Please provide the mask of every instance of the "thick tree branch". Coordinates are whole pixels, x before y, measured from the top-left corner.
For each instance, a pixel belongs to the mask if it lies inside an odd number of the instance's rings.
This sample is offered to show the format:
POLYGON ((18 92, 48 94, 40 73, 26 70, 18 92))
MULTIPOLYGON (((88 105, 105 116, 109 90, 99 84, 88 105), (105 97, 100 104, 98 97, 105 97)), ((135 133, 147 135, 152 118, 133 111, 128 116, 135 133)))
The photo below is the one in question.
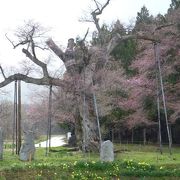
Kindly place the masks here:
POLYGON ((154 32, 152 33, 155 33, 155 31, 165 28, 170 26, 174 26, 176 24, 173 23, 169 23, 171 24, 166 24, 156 27, 154 32))
POLYGON ((84 42, 89 32, 89 28, 88 28, 86 33, 83 39, 81 40, 84 42))
POLYGON ((99 23, 99 18, 97 16, 102 14, 103 10, 106 8, 110 1, 111 0, 107 0, 107 1, 103 6, 99 7, 99 5, 98 1, 94 0, 95 3, 97 7, 98 8, 94 10, 91 14, 94 21, 94 23, 99 33, 100 38, 102 41, 102 38, 101 35, 102 37, 101 30, 99 23))
POLYGON ((102 14, 103 10, 106 8, 110 1, 111 0, 107 0, 107 1, 103 6, 102 5, 100 9, 99 4, 96 0, 94 0, 95 4, 96 4, 97 8, 94 12, 95 12, 96 16, 102 14))
MULTIPOLYGON (((30 77, 26 74, 27 75, 18 73, 11 75, 8 77, 6 77, 3 70, 1 66, 0 67, 0 71, 2 74, 2 75, 4 78, 5 79, 0 82, 0 88, 5 86, 16 80, 20 80, 25 82, 39 85, 51 85, 64 87, 65 82, 57 78, 50 77, 47 69, 47 65, 43 62, 38 59, 36 55, 36 51, 35 51, 37 46, 34 41, 35 36, 39 30, 38 27, 38 26, 31 25, 28 24, 27 28, 21 30, 17 35, 17 38, 18 36, 20 42, 18 44, 14 44, 14 42, 9 39, 7 35, 6 36, 6 37, 11 44, 12 44, 14 48, 18 47, 20 45, 26 45, 29 47, 27 48, 23 48, 22 51, 29 59, 37 65, 42 68, 43 73, 43 77, 41 78, 36 78, 30 77), (30 50, 27 49, 31 48, 30 50)), ((53 43, 53 41, 48 41, 50 42, 46 44, 49 44, 51 48, 51 46, 53 43)), ((39 37, 39 36, 40 35, 36 36, 39 37)), ((59 50, 59 51, 63 52, 60 50, 59 50)))
POLYGON ((139 39, 153 42, 154 43, 160 42, 161 41, 157 38, 156 37, 138 34, 134 35, 128 35, 122 36, 119 34, 115 34, 117 35, 113 37, 109 43, 107 47, 107 53, 110 54, 111 54, 111 53, 116 46, 122 42, 128 39, 139 39))
POLYGON ((32 55, 28 50, 23 48, 22 51, 29 59, 42 68, 44 76, 46 77, 50 77, 49 76, 47 69, 47 65, 44 63, 38 60, 36 57, 32 56, 32 55))
POLYGON ((99 20, 96 16, 95 12, 94 11, 91 13, 94 21, 93 21, 95 25, 97 30, 99 33, 100 34, 101 33, 101 29, 99 24, 99 20))
POLYGON ((153 43, 159 43, 162 41, 155 36, 156 31, 157 31, 170 26, 174 26, 176 24, 172 23, 169 23, 171 24, 166 24, 156 27, 154 31, 153 30, 152 34, 148 35, 138 33, 133 35, 128 35, 122 36, 119 34, 118 33, 112 38, 107 47, 108 54, 110 54, 117 45, 121 42, 128 39, 140 39, 148 41, 151 41, 153 43))
POLYGON ((64 85, 63 81, 57 78, 46 77, 40 78, 34 78, 27 76, 23 74, 18 74, 20 73, 12 75, 8 77, 4 80, 5 81, 0 82, 0 88, 1 88, 7 85, 16 80, 20 80, 26 82, 26 83, 30 83, 38 85, 49 85, 60 86, 64 86, 64 85))
POLYGON ((52 39, 48 39, 46 42, 46 43, 51 50, 64 62, 65 56, 64 52, 56 45, 52 39))

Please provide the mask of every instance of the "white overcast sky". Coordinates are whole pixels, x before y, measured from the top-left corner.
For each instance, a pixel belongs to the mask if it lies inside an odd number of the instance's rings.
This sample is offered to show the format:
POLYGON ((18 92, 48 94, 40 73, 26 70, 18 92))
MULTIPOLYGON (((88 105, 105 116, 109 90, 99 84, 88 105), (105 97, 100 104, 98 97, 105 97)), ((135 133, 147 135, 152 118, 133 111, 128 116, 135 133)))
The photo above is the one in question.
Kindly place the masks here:
MULTIPOLYGON (((78 35, 83 36, 89 26, 93 31, 94 26, 88 23, 81 23, 77 20, 83 15, 83 10, 87 11, 92 4, 92 0, 2 0, 0 10, 0 63, 7 66, 16 64, 20 61, 24 59, 24 55, 21 53, 21 49, 13 50, 12 46, 5 37, 5 32, 12 37, 13 32, 18 26, 22 25, 24 21, 33 20, 40 23, 45 27, 51 28, 51 32, 50 34, 56 42, 65 46, 67 39, 72 37, 74 38, 78 35)), ((155 15, 159 13, 165 14, 172 0, 111 0, 110 5, 106 8, 101 17, 101 23, 104 22, 109 23, 118 19, 123 23, 127 23, 132 20, 135 20, 137 13, 144 4, 149 10, 151 14, 155 15)), ((106 0, 99 0, 100 2, 104 2, 106 0)))

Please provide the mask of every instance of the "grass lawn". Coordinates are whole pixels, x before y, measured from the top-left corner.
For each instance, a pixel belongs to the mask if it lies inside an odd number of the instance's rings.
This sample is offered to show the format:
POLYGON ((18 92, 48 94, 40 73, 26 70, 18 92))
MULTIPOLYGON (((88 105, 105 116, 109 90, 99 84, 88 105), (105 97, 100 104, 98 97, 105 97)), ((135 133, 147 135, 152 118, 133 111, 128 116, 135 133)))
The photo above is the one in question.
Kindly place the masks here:
POLYGON ((161 155, 158 150, 157 146, 148 145, 144 146, 143 145, 121 144, 115 144, 115 161, 112 163, 101 163, 99 160, 99 153, 90 153, 84 154, 80 151, 70 151, 71 149, 65 147, 53 148, 54 151, 49 153, 48 156, 45 156, 45 148, 37 148, 35 158, 35 160, 31 162, 25 162, 19 161, 17 155, 12 155, 11 149, 5 149, 3 161, 0 161, 0 180, 9 180, 13 179, 24 180, 35 179, 39 180, 42 179, 53 180, 60 179, 64 180, 75 179, 102 179, 106 180, 110 179, 136 179, 152 179, 150 180, 159 179, 180 179, 180 147, 173 147, 172 151, 173 155, 169 155, 167 147, 163 147, 163 154, 161 155))

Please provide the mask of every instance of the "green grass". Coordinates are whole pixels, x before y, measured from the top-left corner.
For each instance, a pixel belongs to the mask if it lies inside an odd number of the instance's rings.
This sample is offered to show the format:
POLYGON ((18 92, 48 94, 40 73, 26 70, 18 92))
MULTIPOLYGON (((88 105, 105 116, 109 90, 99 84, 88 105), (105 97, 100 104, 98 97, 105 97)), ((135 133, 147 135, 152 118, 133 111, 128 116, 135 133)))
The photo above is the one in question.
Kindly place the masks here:
POLYGON ((128 159, 128 160, 132 159, 138 161, 144 161, 153 164, 160 164, 158 165, 165 164, 179 164, 180 166, 180 147, 172 147, 172 155, 169 154, 169 151, 168 146, 164 146, 163 149, 163 154, 161 155, 159 151, 159 147, 158 146, 148 145, 145 146, 140 144, 139 145, 135 144, 121 145, 121 147, 119 144, 115 145, 115 150, 120 150, 120 152, 116 154, 116 158, 121 160, 124 159, 128 159))
POLYGON ((165 179, 176 179, 180 178, 180 147, 174 147, 172 150, 173 155, 169 156, 168 147, 163 147, 163 154, 161 155, 158 150, 158 146, 147 145, 149 146, 125 144, 120 145, 115 143, 115 161, 112 163, 101 163, 99 160, 99 153, 90 153, 84 154, 80 151, 73 151, 71 149, 64 147, 52 148, 53 152, 51 152, 45 157, 45 148, 38 148, 36 151, 35 160, 31 162, 23 162, 19 160, 17 155, 12 155, 11 149, 6 149, 4 153, 4 157, 3 161, 0 161, 0 180, 9 179, 44 179, 64 179, 62 180, 71 179, 102 179, 106 180, 115 178, 126 179, 154 179, 158 178, 165 179))

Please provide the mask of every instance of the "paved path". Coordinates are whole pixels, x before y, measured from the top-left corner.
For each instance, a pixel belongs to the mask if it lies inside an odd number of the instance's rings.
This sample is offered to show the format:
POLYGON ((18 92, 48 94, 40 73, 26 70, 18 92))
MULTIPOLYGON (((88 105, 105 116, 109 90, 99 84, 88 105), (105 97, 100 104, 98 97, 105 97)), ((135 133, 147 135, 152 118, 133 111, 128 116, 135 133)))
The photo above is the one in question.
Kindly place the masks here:
MULTIPOLYGON (((51 147, 56 147, 61 146, 66 144, 64 140, 66 137, 65 135, 59 135, 55 136, 52 136, 51 139, 51 147)), ((34 147, 46 147, 46 142, 48 142, 49 145, 49 140, 47 141, 44 141, 34 145, 36 146, 34 147)))

